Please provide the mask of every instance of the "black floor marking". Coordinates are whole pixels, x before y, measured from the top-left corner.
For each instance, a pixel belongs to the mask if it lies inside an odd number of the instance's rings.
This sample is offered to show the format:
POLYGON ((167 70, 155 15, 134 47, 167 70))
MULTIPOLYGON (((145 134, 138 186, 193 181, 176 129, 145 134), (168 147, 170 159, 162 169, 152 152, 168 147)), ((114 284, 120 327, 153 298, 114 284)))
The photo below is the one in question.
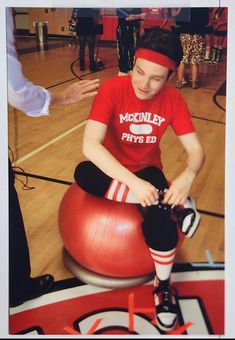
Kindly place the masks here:
MULTIPOLYGON (((40 175, 32 174, 24 172, 14 170, 14 174, 23 176, 28 177, 36 178, 42 180, 48 181, 50 182, 54 182, 59 184, 68 185, 68 186, 74 183, 72 182, 66 181, 49 177, 41 176, 40 175)), ((224 215, 222 214, 217 213, 204 210, 197 209, 198 212, 204 215, 207 215, 224 219, 224 215)))
POLYGON ((226 109, 220 105, 217 101, 217 96, 226 96, 226 79, 215 93, 213 96, 213 101, 221 110, 226 111, 226 109))
POLYGON ((53 178, 49 177, 42 176, 34 174, 32 174, 24 172, 14 170, 14 174, 23 176, 28 177, 36 178, 42 180, 44 180, 49 182, 53 182, 66 185, 70 185, 74 182, 71 182, 63 180, 53 178))
POLYGON ((213 123, 225 125, 225 122, 221 122, 216 120, 209 119, 204 117, 200 117, 198 116, 192 115, 193 118, 206 121, 213 123))

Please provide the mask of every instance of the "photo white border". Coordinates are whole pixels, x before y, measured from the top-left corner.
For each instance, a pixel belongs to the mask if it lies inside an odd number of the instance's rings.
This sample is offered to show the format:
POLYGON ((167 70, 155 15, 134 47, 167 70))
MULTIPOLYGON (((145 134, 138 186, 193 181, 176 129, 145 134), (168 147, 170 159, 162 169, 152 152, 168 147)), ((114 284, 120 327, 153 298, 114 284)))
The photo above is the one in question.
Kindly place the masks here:
MULTIPOLYGON (((204 7, 229 7, 228 29, 227 72, 226 118, 225 181, 225 335, 217 337, 222 338, 234 337, 235 331, 235 225, 235 211, 233 197, 235 190, 235 178, 234 174, 235 168, 235 90, 234 82, 235 72, 235 29, 234 25, 235 15, 235 0, 229 0, 157 0, 153 1, 135 0, 129 0, 128 5, 126 0, 101 0, 97 1, 91 0, 58 0, 54 1, 46 0, 5 0, 1 0, 0 7, 0 44, 1 48, 0 59, 1 88, 0 95, 1 108, 0 119, 0 139, 1 143, 0 152, 0 181, 1 185, 0 196, 1 229, 0 232, 0 338, 4 337, 9 338, 19 338, 24 336, 18 336, 9 335, 8 330, 9 319, 8 300, 8 122, 7 99, 6 48, 6 28, 5 7, 78 7, 100 7, 104 8, 121 7, 204 7)), ((67 338, 67 336, 50 336, 46 335, 47 338, 67 338)), ((212 233, 213 226, 209 226, 212 233)), ((37 335, 37 338, 46 337, 42 336, 37 335)), ((214 143, 220 143, 216 139, 214 143)), ((218 336, 211 336, 214 338, 218 336)))

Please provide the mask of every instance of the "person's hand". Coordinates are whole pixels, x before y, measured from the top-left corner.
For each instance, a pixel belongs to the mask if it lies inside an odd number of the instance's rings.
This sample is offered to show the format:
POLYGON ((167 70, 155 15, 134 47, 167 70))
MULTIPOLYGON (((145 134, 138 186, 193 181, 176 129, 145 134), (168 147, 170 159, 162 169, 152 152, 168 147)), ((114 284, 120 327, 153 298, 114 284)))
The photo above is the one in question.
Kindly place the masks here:
POLYGON ((159 197, 158 194, 158 189, 157 189, 150 183, 144 180, 137 177, 136 178, 129 187, 130 191, 136 196, 139 201, 139 202, 143 207, 150 206, 157 203, 159 197))
POLYGON ((165 193, 163 203, 166 204, 172 205, 174 206, 184 204, 185 201, 189 195, 192 184, 195 177, 195 175, 189 172, 184 171, 186 172, 181 173, 177 178, 173 180, 168 190, 164 190, 165 193))
POLYGON ((78 81, 75 83, 65 88, 65 89, 58 93, 52 94, 52 97, 51 104, 71 104, 79 102, 85 98, 93 96, 97 94, 99 85, 99 79, 95 79, 93 80, 86 80, 78 81))
POLYGON ((126 21, 132 21, 137 19, 137 16, 133 14, 130 14, 130 15, 126 17, 126 21))
POLYGON ((130 15, 126 17, 126 21, 140 20, 144 20, 145 19, 147 14, 145 13, 142 13, 138 14, 130 14, 130 15))
POLYGON ((143 12, 140 14, 140 19, 143 20, 145 20, 147 16, 147 13, 143 12))

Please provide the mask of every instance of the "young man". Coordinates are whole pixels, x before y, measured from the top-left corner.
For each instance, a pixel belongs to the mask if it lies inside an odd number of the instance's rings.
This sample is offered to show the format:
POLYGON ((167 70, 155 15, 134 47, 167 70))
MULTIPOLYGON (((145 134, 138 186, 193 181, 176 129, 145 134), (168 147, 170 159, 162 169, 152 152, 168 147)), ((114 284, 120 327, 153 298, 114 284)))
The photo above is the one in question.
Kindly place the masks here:
POLYGON ((156 278, 154 294, 156 309, 156 317, 158 328, 167 331, 171 330, 176 326, 178 318, 177 306, 175 301, 170 283, 170 276, 178 240, 177 221, 181 221, 183 228, 187 227, 185 223, 195 231, 199 221, 197 212, 192 209, 179 209, 185 202, 189 203, 188 196, 193 182, 203 163, 204 153, 193 126, 190 113, 187 106, 178 90, 167 84, 167 80, 173 75, 182 58, 182 49, 179 39, 171 32, 160 28, 143 35, 138 44, 132 76, 112 78, 103 83, 95 97, 85 130, 83 142, 83 154, 90 160, 80 163, 76 168, 74 177, 79 186, 86 191, 98 196, 103 196, 109 199, 130 203, 136 203, 143 217, 142 227, 144 236, 154 262, 156 270, 156 278), (173 128, 188 156, 185 168, 169 185, 162 171, 159 143, 169 124, 173 128))

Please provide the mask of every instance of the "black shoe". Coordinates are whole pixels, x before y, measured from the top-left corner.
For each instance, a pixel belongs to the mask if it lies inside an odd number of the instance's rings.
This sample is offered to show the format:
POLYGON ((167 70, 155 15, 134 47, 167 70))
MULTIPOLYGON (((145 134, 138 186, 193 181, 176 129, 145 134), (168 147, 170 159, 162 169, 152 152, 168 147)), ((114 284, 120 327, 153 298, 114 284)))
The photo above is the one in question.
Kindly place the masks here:
POLYGON ((170 284, 168 279, 163 281, 159 280, 158 284, 153 293, 154 294, 155 302, 157 327, 162 330, 165 331, 169 331, 173 330, 176 326, 178 322, 178 309, 175 298, 176 294, 176 292, 170 284))
POLYGON ((99 61, 96 61, 96 66, 98 70, 103 70, 105 67, 103 63, 102 64, 101 60, 97 60, 99 61))
POLYGON ((96 64, 92 64, 91 66, 90 64, 90 70, 91 72, 95 72, 99 71, 98 66, 97 68, 96 64))
POLYGON ((222 49, 217 49, 216 53, 215 62, 216 63, 220 63, 222 54, 222 49))
POLYGON ((29 290, 28 291, 24 296, 14 299, 10 299, 10 307, 14 307, 18 306, 22 304, 26 301, 39 297, 44 294, 48 292, 52 287, 54 283, 54 278, 51 274, 47 274, 45 275, 39 276, 31 279, 30 284, 29 290))

